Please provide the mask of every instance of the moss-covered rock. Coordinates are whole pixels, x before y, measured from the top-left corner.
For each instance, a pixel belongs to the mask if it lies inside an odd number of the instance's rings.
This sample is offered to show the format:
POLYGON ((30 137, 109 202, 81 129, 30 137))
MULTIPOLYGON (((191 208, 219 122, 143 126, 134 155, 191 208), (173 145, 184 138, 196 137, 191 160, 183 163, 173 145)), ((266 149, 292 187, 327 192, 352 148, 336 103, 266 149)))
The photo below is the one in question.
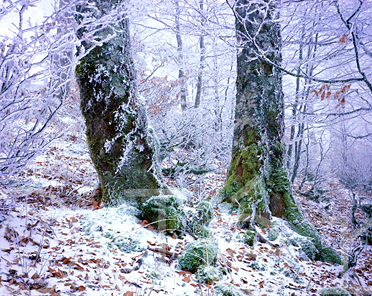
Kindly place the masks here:
POLYGON ((214 214, 213 208, 210 202, 206 201, 201 201, 198 206, 197 211, 197 213, 194 217, 194 219, 198 221, 198 223, 203 225, 208 226, 210 222, 213 218, 214 214))
POLYGON ((318 260, 320 259, 320 255, 319 252, 315 246, 311 239, 303 237, 295 237, 297 238, 292 238, 290 241, 292 245, 301 247, 301 248, 306 255, 312 260, 318 260))
POLYGON ((275 223, 272 223, 268 232, 268 239, 271 241, 273 241, 277 239, 281 232, 281 230, 279 226, 275 223))
POLYGON ((188 213, 192 216, 188 222, 188 230, 195 235, 202 237, 209 237, 210 235, 210 231, 205 227, 208 226, 214 215, 213 208, 210 202, 206 201, 203 201, 198 205, 197 210, 195 213, 188 213))
POLYGON ((186 223, 186 215, 181 201, 177 197, 171 196, 154 196, 142 205, 141 210, 139 217, 141 219, 146 220, 150 223, 155 222, 152 226, 160 231, 163 231, 170 235, 177 234, 175 235, 180 236, 184 234, 186 223))
POLYGON ((322 249, 321 256, 322 261, 327 262, 331 262, 335 264, 340 265, 344 262, 343 261, 340 255, 333 250, 333 249, 329 247, 326 247, 322 249))
POLYGON ((347 291, 341 288, 337 287, 335 288, 330 288, 322 289, 320 292, 322 296, 346 296, 351 295, 347 291))
POLYGON ((253 246, 256 234, 257 234, 256 230, 247 230, 243 235, 243 239, 244 243, 248 244, 249 246, 253 246))
POLYGON ((249 295, 249 293, 240 289, 236 288, 234 285, 230 284, 220 284, 215 287, 215 291, 217 295, 226 296, 240 296, 249 295))
POLYGON ((217 257, 218 249, 216 244, 212 240, 206 239, 200 239, 189 243, 186 246, 185 251, 180 255, 178 257, 179 266, 183 269, 185 269, 192 272, 196 272, 203 264, 207 266, 214 265, 217 261, 217 257))

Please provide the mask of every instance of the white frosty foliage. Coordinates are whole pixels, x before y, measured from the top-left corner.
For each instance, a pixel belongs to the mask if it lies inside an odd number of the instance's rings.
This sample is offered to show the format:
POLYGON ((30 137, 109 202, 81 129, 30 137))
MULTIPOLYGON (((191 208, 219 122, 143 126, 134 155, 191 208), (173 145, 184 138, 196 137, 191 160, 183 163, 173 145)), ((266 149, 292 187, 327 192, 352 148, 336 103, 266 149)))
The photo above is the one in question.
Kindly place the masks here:
POLYGON ((111 140, 106 140, 105 145, 104 143, 105 152, 108 153, 109 153, 116 140, 116 138, 115 138, 111 140))
POLYGON ((142 145, 136 145, 136 149, 140 152, 144 151, 144 146, 142 145))
POLYGON ((96 70, 95 75, 90 77, 90 82, 94 82, 101 83, 111 79, 110 75, 107 69, 104 65, 100 64, 99 64, 96 70))
POLYGON ((123 167, 127 166, 127 163, 130 163, 130 158, 132 151, 133 147, 134 149, 133 141, 128 141, 122 156, 121 157, 119 163, 117 164, 116 173, 117 174, 121 171, 123 167))

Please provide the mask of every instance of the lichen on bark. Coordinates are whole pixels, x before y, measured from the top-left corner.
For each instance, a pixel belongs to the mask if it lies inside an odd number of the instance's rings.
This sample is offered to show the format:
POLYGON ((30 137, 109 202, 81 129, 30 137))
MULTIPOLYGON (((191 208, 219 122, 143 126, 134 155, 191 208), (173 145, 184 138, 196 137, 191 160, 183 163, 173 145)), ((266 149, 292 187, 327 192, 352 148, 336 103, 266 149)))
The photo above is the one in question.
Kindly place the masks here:
POLYGON ((282 87, 282 73, 270 64, 268 60, 273 63, 280 64, 281 58, 281 44, 280 27, 274 18, 275 14, 274 7, 264 2, 260 3, 242 0, 236 2, 236 24, 237 36, 240 48, 237 58, 237 86, 236 103, 232 158, 228 173, 228 181, 222 191, 225 200, 235 201, 234 199, 243 204, 246 212, 254 212, 259 215, 269 216, 268 212, 282 218, 285 213, 282 195, 288 190, 289 184, 286 180, 286 173, 283 162, 284 150, 282 140, 284 129, 284 107, 282 87), (265 53, 265 57, 261 56, 261 51, 265 53))
MULTIPOLYGON (((94 34, 95 41, 101 40, 101 44, 90 42, 85 39, 84 28, 78 31, 78 36, 81 40, 81 46, 79 52, 87 52, 76 67, 75 73, 80 92, 82 114, 85 119, 87 140, 91 157, 99 177, 103 203, 114 205, 124 200, 133 200, 140 205, 148 198, 160 194, 163 188, 157 158, 158 148, 155 134, 149 130, 147 123, 147 116, 145 106, 140 102, 137 92, 136 77, 131 50, 128 19, 124 17, 121 21, 115 20, 110 24, 101 26, 94 34)), ((108 13, 117 6, 116 1, 103 1, 95 0, 96 8, 78 7, 79 12, 91 12, 93 17, 99 17, 108 13)))
MULTIPOLYGON (((301 235, 309 238, 313 242, 319 253, 326 249, 318 232, 303 216, 293 197, 285 165, 285 146, 283 142, 284 126, 284 101, 282 87, 282 73, 275 65, 281 65, 281 38, 276 6, 278 2, 265 0, 258 1, 238 0, 235 5, 236 27, 236 33, 239 45, 239 51, 237 57, 237 67, 235 123, 232 150, 232 157, 228 172, 228 180, 216 200, 236 203, 241 210, 240 223, 247 228, 253 221, 263 226, 269 224, 272 216, 287 219, 292 228, 301 235)), ((333 260, 336 263, 340 262, 339 257, 333 260)), ((327 260, 332 257, 328 255, 327 260)))

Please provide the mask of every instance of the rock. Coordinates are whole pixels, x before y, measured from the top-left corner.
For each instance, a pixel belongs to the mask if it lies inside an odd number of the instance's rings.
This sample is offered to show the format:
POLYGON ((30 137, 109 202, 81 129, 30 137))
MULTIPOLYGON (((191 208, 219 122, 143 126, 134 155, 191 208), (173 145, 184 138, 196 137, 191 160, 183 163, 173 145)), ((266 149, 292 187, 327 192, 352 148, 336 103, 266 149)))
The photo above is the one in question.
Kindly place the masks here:
POLYGON ((243 235, 243 239, 244 243, 248 244, 249 246, 253 246, 255 237, 256 235, 256 230, 247 230, 243 235))
POLYGON ((186 219, 186 215, 183 206, 182 202, 177 198, 173 196, 154 196, 142 205, 141 210, 139 217, 140 219, 148 221, 150 223, 157 222, 151 225, 161 231, 163 231, 170 235, 176 234, 177 236, 181 236, 185 233, 186 219))
POLYGON ((322 289, 320 292, 322 296, 346 296, 350 295, 346 290, 336 287, 338 288, 330 288, 322 289))
POLYGON ((231 284, 220 284, 215 287, 215 291, 217 295, 226 296, 237 296, 250 295, 249 293, 237 288, 231 284))
POLYGON ((318 251, 311 239, 304 237, 296 237, 289 240, 292 245, 301 247, 302 251, 312 260, 319 260, 319 258, 320 256, 318 251))
POLYGON ((322 261, 326 262, 330 262, 334 263, 338 265, 340 265, 342 264, 342 260, 339 254, 335 252, 332 248, 328 247, 326 247, 322 249, 321 254, 323 260, 322 261))
POLYGON ((280 227, 275 223, 272 223, 272 224, 268 232, 268 238, 271 242, 272 241, 276 240, 279 235, 281 231, 280 227))
POLYGON ((217 257, 218 249, 216 244, 212 240, 206 239, 201 239, 194 241, 187 244, 185 250, 182 254, 178 256, 179 265, 181 269, 185 269, 191 272, 195 272, 203 265, 207 266, 214 265, 217 261, 217 257))

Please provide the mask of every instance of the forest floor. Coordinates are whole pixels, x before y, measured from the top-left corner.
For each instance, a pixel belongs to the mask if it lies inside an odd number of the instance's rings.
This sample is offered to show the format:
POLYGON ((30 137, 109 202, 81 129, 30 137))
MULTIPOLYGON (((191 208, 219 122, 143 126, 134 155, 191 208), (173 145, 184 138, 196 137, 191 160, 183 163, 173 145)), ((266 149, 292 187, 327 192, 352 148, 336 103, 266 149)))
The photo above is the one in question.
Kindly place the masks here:
MULTIPOLYGON (((358 265, 340 276, 344 267, 310 260, 299 248, 285 243, 281 236, 273 242, 278 248, 257 241, 253 248, 244 244, 242 236, 245 231, 237 226, 238 213, 226 211, 223 207, 215 208, 215 216, 209 226, 218 245, 218 268, 226 272, 209 283, 200 283, 194 274, 179 269, 176 261, 162 254, 160 249, 177 254, 183 251, 186 244, 194 240, 189 234, 183 240, 165 236, 133 216, 134 209, 126 205, 111 208, 103 207, 91 197, 98 182, 85 144, 74 139, 50 147, 45 155, 41 156, 23 174, 24 185, 0 188, 0 295, 149 295, 217 295, 218 287, 232 291, 223 295, 320 295, 322 288, 341 287, 353 295, 372 295, 372 247, 367 245, 359 256, 358 265)), ((335 178, 323 183, 323 189, 329 190, 322 201, 317 202, 297 193, 298 183, 293 186, 295 197, 304 214, 322 235, 325 240, 344 258, 354 242, 351 224, 351 202, 348 191, 342 188, 335 178)), ((184 181, 187 191, 175 190, 175 194, 188 194, 189 201, 198 200, 215 195, 224 184, 226 170, 222 165, 219 170, 184 181)), ((356 218, 361 221, 366 220, 361 212, 357 212, 356 218)), ((257 229, 263 237, 267 237, 267 229, 257 229)), ((309 190, 311 184, 305 184, 303 191, 309 190)), ((285 221, 277 221, 285 226, 285 221)), ((168 179, 170 185, 175 183, 168 179)))

